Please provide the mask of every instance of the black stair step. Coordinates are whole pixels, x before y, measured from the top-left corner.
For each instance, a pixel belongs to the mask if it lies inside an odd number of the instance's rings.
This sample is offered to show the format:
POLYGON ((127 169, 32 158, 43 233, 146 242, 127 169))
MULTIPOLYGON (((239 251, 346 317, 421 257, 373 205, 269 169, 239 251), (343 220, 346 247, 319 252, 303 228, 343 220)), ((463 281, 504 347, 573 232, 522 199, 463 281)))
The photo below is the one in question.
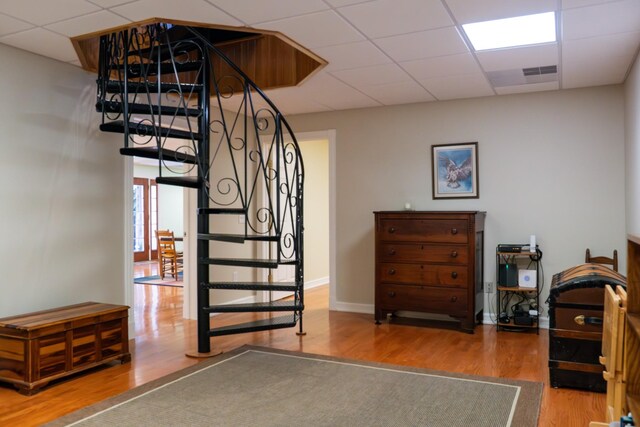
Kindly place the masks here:
POLYGON ((172 161, 191 164, 197 164, 197 160, 195 156, 172 150, 166 149, 159 149, 156 147, 129 147, 127 148, 121 148, 119 152, 123 155, 154 159, 160 160, 160 154, 162 154, 162 161, 172 161))
POLYGON ((218 233, 208 234, 204 234, 200 233, 202 234, 198 234, 198 240, 208 240, 226 242, 239 243, 243 243, 246 241, 255 241, 272 242, 276 242, 279 240, 278 236, 258 235, 230 234, 222 234, 218 233))
POLYGON ((220 214, 241 215, 246 215, 246 210, 242 208, 198 208, 198 214, 206 215, 215 214, 220 214))
MULTIPOLYGON (((157 82, 128 82, 127 87, 129 93, 147 94, 147 92, 151 94, 157 93, 159 89, 161 93, 174 92, 181 92, 184 94, 196 94, 204 87, 199 84, 193 84, 161 83, 159 86, 157 82)), ((116 80, 111 80, 107 82, 106 89, 107 93, 124 93, 124 82, 116 80)))
MULTIPOLYGON (((200 69, 203 65, 202 61, 187 61, 185 62, 173 64, 169 62, 160 63, 160 74, 170 74, 194 71, 200 69)), ((158 74, 158 62, 149 62, 142 64, 129 64, 128 69, 128 78, 133 78, 155 76, 158 74)), ((124 68, 122 64, 115 64, 110 67, 113 70, 123 70, 124 68)))
POLYGON ((295 261, 284 260, 279 262, 275 259, 249 259, 227 258, 200 258, 200 264, 223 265, 230 266, 253 267, 260 268, 276 268, 280 265, 286 265, 295 264, 295 261))
MULTIPOLYGON (((198 133, 192 133, 188 131, 170 128, 154 126, 143 123, 128 122, 127 126, 130 134, 145 136, 153 136, 157 134, 164 137, 193 140, 192 139, 198 140, 202 139, 202 135, 198 133)), ((102 131, 116 133, 124 133, 125 125, 123 121, 115 121, 101 124, 99 129, 102 131)))
POLYGON ((269 330, 293 327, 296 326, 296 314, 291 315, 276 317, 241 324, 225 326, 224 327, 214 328, 209 331, 209 336, 220 336, 241 333, 245 333, 269 330))
POLYGON ((157 184, 161 184, 168 185, 191 188, 200 188, 202 181, 199 177, 185 176, 180 177, 157 177, 155 180, 157 184))
POLYGON ((214 305, 208 307, 204 307, 203 310, 210 313, 261 312, 292 311, 300 311, 304 309, 303 305, 290 300, 280 300, 276 301, 242 304, 236 304, 214 305))
MULTIPOLYGON (((129 103, 129 114, 154 115, 167 115, 165 116, 197 117, 201 115, 201 110, 194 108, 188 108, 168 106, 162 106, 146 104, 136 103, 129 103)), ((117 113, 123 113, 123 105, 121 102, 113 101, 105 101, 104 103, 100 102, 96 102, 96 111, 98 112, 117 113)))
POLYGON ((298 290, 298 288, 296 284, 292 282, 279 282, 275 283, 263 282, 210 282, 204 286, 209 289, 241 290, 260 291, 279 291, 294 292, 298 290))

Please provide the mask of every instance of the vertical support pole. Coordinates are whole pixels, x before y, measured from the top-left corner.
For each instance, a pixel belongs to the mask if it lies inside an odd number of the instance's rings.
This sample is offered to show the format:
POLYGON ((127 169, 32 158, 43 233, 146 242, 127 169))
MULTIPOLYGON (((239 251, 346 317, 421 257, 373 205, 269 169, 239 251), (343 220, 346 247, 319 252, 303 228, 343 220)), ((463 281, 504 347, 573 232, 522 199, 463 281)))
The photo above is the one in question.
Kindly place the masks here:
POLYGON ((129 98, 128 99, 129 91, 128 83, 129 75, 129 35, 128 30, 123 30, 123 50, 124 48, 123 57, 124 58, 123 63, 124 85, 122 93, 123 99, 122 98, 123 112, 124 136, 125 140, 124 143, 124 148, 129 147, 129 104, 128 106, 129 98))
MULTIPOLYGON (((203 58, 202 89, 199 94, 199 107, 202 113, 199 120, 199 133, 201 137, 198 146, 198 172, 200 183, 198 190, 198 208, 205 208, 209 206, 209 201, 207 191, 209 175, 208 171, 209 165, 209 144, 210 134, 209 129, 210 111, 210 61, 207 46, 202 43, 203 58)), ((197 292, 198 300, 198 353, 209 353, 211 349, 209 332, 210 328, 210 314, 203 309, 209 306, 209 288, 205 285, 209 284, 209 265, 202 261, 209 258, 209 240, 197 239, 197 257, 198 261, 197 274, 198 288, 197 292)), ((198 234, 209 234, 209 216, 205 214, 197 214, 197 226, 198 234)))
MULTIPOLYGON (((297 159, 296 162, 295 174, 297 206, 296 225, 296 229, 297 233, 296 237, 297 253, 297 265, 296 280, 299 285, 299 294, 300 304, 304 306, 304 243, 303 194, 303 183, 302 168, 300 164, 301 159, 297 159)), ((303 310, 300 310, 299 315, 299 332, 297 332, 298 337, 306 335, 303 328, 303 310)), ((293 135, 295 145, 298 146, 293 135)), ((296 154, 300 156, 300 152, 296 154)))

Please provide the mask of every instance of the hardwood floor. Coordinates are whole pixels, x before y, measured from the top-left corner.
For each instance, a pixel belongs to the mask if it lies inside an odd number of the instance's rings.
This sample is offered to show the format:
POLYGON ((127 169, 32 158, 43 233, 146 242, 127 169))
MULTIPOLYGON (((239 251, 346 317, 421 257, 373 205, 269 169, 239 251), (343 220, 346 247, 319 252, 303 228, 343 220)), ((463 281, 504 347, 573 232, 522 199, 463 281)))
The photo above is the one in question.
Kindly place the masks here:
MULTIPOLYGON (((545 382, 539 426, 587 426, 590 421, 604 419, 605 395, 568 389, 553 389, 548 386, 548 337, 546 329, 538 335, 503 332, 497 333, 495 327, 487 325, 479 326, 473 335, 451 330, 386 323, 376 327, 372 315, 328 311, 328 286, 323 286, 306 292, 306 308, 304 318, 306 337, 297 337, 293 328, 216 338, 212 341, 214 349, 225 351, 247 344, 357 359, 479 375, 545 382)), ((71 378, 45 388, 37 395, 30 397, 21 396, 10 386, 0 385, 0 426, 35 426, 120 393, 185 367, 198 363, 197 359, 185 357, 185 352, 196 349, 196 322, 182 319, 182 288, 146 285, 135 285, 136 305, 132 310, 136 326, 135 340, 131 341, 133 362, 123 365, 114 365, 71 378)), ((231 314, 217 316, 212 319, 218 325, 250 320, 256 315, 231 314)))

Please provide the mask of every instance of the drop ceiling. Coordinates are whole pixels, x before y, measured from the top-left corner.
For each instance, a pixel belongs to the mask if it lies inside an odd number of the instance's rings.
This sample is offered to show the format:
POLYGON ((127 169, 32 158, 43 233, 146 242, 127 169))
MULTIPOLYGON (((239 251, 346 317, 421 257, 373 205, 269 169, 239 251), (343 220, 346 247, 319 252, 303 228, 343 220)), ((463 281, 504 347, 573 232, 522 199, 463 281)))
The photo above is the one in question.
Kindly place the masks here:
POLYGON ((158 17, 226 25, 245 26, 282 32, 328 61, 329 65, 299 86, 268 91, 269 95, 284 113, 291 114, 509 94, 623 83, 638 52, 640 41, 640 0, 342 0, 22 0, 0 2, 0 42, 41 55, 80 66, 69 38, 152 17, 158 17), (526 47, 474 52, 460 30, 462 24, 550 11, 557 11, 559 42, 526 47), (540 79, 526 79, 521 76, 522 68, 543 67, 557 65, 557 74, 540 79))

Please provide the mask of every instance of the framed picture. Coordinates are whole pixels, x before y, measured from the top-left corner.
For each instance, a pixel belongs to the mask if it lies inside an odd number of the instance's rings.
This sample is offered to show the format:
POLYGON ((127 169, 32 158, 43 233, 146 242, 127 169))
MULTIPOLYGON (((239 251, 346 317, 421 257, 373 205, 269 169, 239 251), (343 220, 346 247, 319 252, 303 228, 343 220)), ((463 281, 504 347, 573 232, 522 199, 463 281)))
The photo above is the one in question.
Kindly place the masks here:
POLYGON ((435 145, 432 146, 432 165, 433 199, 479 198, 478 175, 478 162, 477 141, 468 143, 435 145))

